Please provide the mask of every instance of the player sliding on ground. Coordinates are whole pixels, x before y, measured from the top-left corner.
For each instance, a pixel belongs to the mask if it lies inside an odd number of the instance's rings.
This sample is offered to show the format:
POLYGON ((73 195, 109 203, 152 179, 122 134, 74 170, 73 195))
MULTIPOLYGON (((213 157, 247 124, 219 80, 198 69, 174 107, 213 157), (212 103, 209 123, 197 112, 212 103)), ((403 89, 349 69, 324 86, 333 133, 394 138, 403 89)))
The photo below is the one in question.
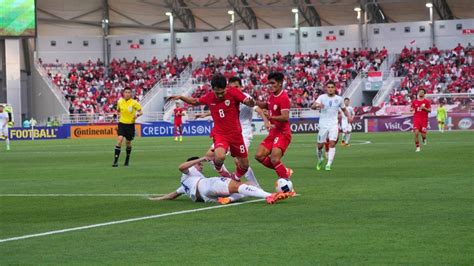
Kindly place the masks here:
POLYGON ((181 186, 175 191, 163 196, 150 198, 150 200, 173 200, 182 195, 185 194, 193 201, 198 202, 218 202, 221 204, 227 204, 238 200, 244 197, 253 197, 265 199, 268 204, 273 204, 280 200, 285 199, 294 195, 294 193, 286 193, 282 192, 276 193, 269 193, 255 186, 235 181, 229 178, 221 177, 215 177, 207 178, 202 174, 203 166, 203 162, 208 160, 210 158, 202 157, 192 157, 179 166, 179 170, 183 173, 181 177, 181 186))
MULTIPOLYGON (((253 137, 252 121, 254 108, 244 104, 240 104, 240 111, 239 118, 242 129, 242 135, 247 152, 249 148, 253 137)), ((242 85, 240 77, 231 77, 228 82, 229 87, 235 87, 242 91, 242 85)), ((246 179, 255 185, 259 187, 259 184, 255 176, 251 167, 249 166, 247 173, 245 175, 246 179)), ((209 162, 213 165, 214 150, 214 146, 213 144, 206 154, 206 157, 211 158, 209 162)), ((223 165, 219 175, 226 177, 230 177, 231 175, 224 165, 223 165)), ((208 112, 196 115, 196 118, 202 118, 212 115, 208 112)), ((235 164, 238 165, 238 161, 234 158, 235 164)), ((244 93, 247 97, 251 97, 249 94, 244 93)))
POLYGON ((10 143, 8 131, 9 116, 7 112, 5 111, 4 110, 4 106, 2 105, 0 105, 0 139, 5 139, 6 147, 6 151, 10 150, 10 143))
POLYGON ((329 81, 326 85, 326 93, 318 97, 311 107, 313 109, 320 109, 319 130, 317 140, 317 156, 318 160, 316 169, 321 171, 324 158, 324 151, 323 150, 325 142, 329 139, 329 143, 328 160, 324 170, 330 171, 335 155, 336 151, 335 147, 339 132, 338 127, 338 115, 340 108, 347 118, 349 123, 352 123, 353 118, 352 117, 346 108, 343 102, 343 98, 337 95, 336 94, 336 89, 334 81, 329 81))
POLYGON ((269 132, 268 136, 263 140, 258 148, 255 159, 268 168, 274 169, 279 178, 289 179, 291 176, 293 171, 289 168, 284 167, 286 166, 280 161, 292 140, 289 118, 290 106, 290 101, 287 93, 283 89, 284 74, 277 72, 268 74, 268 84, 271 92, 267 102, 258 102, 258 106, 257 110, 264 121, 265 125, 269 132))
POLYGON ((415 141, 416 148, 415 152, 420 152, 419 136, 421 132, 423 144, 426 145, 427 143, 426 136, 427 132, 428 120, 428 115, 431 111, 431 104, 429 100, 425 99, 425 95, 426 91, 423 89, 418 89, 417 99, 413 100, 411 106, 411 112, 414 112, 413 121, 413 129, 415 141))
POLYGON ((210 135, 213 139, 214 147, 214 164, 217 171, 222 172, 222 165, 223 166, 227 151, 230 151, 231 156, 237 158, 238 164, 234 177, 238 182, 247 171, 249 167, 248 154, 242 135, 242 130, 239 118, 239 112, 240 104, 242 103, 248 106, 252 107, 256 104, 253 99, 245 95, 238 89, 234 87, 227 88, 227 80, 222 74, 215 74, 211 81, 211 86, 213 91, 208 93, 197 99, 191 97, 181 96, 172 96, 167 100, 181 100, 192 105, 208 105, 214 122, 214 126, 210 135))

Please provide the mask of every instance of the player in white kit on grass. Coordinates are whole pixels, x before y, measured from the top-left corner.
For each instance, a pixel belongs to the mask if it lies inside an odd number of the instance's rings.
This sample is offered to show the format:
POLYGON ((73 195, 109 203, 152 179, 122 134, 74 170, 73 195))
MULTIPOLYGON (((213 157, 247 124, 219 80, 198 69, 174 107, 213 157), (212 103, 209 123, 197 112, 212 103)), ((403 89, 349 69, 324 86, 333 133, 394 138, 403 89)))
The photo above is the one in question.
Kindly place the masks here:
MULTIPOLYGON (((253 136, 252 120, 253 116, 254 108, 240 103, 240 110, 239 119, 241 124, 243 140, 247 150, 249 149, 253 136)), ((245 175, 246 179, 255 185, 259 187, 260 186, 257 180, 251 167, 249 166, 247 173, 245 175)), ((242 83, 240 77, 231 77, 229 80, 229 86, 236 87, 242 91, 242 83)), ((223 165, 219 174, 225 177, 231 177, 230 173, 224 165, 223 165)), ((206 154, 206 156, 212 158, 214 155, 214 151, 213 153, 214 146, 212 145, 206 154)), ((196 118, 202 118, 210 116, 210 112, 202 114, 196 115, 196 118)), ((251 97, 249 94, 244 93, 247 97, 251 97)), ((213 160, 208 161, 212 164, 213 160)), ((236 166, 238 161, 234 160, 236 164, 236 166)))
POLYGON ((338 124, 338 115, 340 108, 348 118, 348 122, 352 123, 352 117, 344 106, 343 99, 341 96, 336 95, 336 89, 334 81, 329 81, 326 85, 326 94, 320 95, 310 108, 320 110, 319 127, 319 132, 317 138, 317 156, 318 160, 316 168, 317 170, 321 170, 324 157, 324 150, 323 150, 325 142, 329 139, 329 143, 328 160, 324 170, 330 171, 332 163, 334 159, 336 150, 335 145, 338 138, 339 131, 338 124))
MULTIPOLYGON (((348 121, 348 117, 342 112, 341 113, 342 117, 341 121, 342 137, 342 146, 349 147, 350 137, 352 130, 352 124, 348 121)), ((349 113, 351 118, 353 118, 355 114, 354 110, 352 106, 350 106, 350 101, 349 97, 344 99, 344 104, 346 109, 349 113)))
POLYGON ((10 150, 10 142, 9 138, 8 129, 9 116, 7 112, 3 110, 5 109, 3 105, 0 105, 0 139, 5 139, 6 146, 6 150, 10 150))
POLYGON ((268 204, 273 204, 280 200, 295 196, 291 193, 278 192, 276 193, 269 193, 256 186, 239 182, 225 177, 216 177, 206 178, 202 173, 204 161, 208 161, 211 159, 207 157, 197 158, 199 157, 192 157, 180 165, 179 169, 182 173, 180 186, 177 190, 163 196, 151 197, 150 200, 173 200, 184 194, 186 194, 193 202, 217 202, 221 204, 226 204, 235 201, 244 197, 253 197, 265 199, 268 204))

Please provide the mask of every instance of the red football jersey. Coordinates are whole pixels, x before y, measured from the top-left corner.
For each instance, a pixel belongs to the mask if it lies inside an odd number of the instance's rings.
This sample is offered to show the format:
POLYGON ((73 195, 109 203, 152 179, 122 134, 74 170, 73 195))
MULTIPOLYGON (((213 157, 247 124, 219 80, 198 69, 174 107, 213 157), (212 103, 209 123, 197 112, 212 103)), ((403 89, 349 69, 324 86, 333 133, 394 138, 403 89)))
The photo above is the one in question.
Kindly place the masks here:
POLYGON ((429 100, 425 99, 421 100, 415 99, 414 101, 413 99, 411 106, 414 110, 414 115, 413 119, 415 120, 422 121, 428 121, 428 112, 424 110, 421 109, 421 108, 424 104, 424 107, 429 109, 431 108, 431 104, 429 100))
POLYGON ((241 126, 239 118, 240 112, 240 103, 244 101, 247 97, 238 89, 234 87, 228 87, 224 96, 220 101, 215 95, 213 91, 206 94, 199 98, 199 103, 209 106, 210 111, 214 122, 214 126, 211 134, 218 134, 224 136, 240 136, 242 133, 241 126))
MULTIPOLYGON (((282 90, 279 94, 275 96, 272 92, 270 95, 267 103, 268 105, 268 109, 270 117, 273 116, 278 116, 282 114, 281 110, 289 110, 291 106, 290 101, 290 100, 286 91, 282 90)), ((290 123, 289 121, 285 122, 281 122, 273 120, 270 119, 271 124, 275 125, 275 128, 272 130, 276 130, 280 132, 291 133, 290 127, 290 123)))
POLYGON ((174 111, 174 122, 177 124, 183 123, 182 122, 183 113, 185 109, 183 108, 175 108, 174 111))

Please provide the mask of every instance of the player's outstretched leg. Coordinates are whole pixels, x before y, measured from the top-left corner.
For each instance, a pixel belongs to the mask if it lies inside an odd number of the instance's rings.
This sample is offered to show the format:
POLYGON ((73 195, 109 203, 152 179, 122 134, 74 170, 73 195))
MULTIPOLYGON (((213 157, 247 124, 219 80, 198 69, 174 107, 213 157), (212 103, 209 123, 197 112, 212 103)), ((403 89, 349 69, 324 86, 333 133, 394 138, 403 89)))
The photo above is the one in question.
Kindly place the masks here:
POLYGON ((242 183, 232 180, 229 184, 229 193, 233 194, 236 193, 249 197, 264 198, 268 204, 273 204, 280 200, 282 200, 290 197, 291 196, 286 194, 288 193, 272 193, 272 194, 267 192, 262 189, 255 186, 242 183))

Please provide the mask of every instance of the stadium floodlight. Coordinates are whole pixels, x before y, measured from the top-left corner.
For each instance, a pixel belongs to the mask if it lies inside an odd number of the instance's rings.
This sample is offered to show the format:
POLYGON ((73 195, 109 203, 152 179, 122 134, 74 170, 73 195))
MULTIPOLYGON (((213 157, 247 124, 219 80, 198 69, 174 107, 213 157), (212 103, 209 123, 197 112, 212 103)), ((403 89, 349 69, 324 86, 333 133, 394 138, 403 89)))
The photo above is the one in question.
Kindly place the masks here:
POLYGON ((234 15, 234 11, 233 10, 229 10, 227 13, 230 15, 234 15))
POLYGON ((291 13, 298 13, 299 12, 297 8, 293 8, 291 11, 293 12, 291 13))
POLYGON ((356 12, 360 12, 363 10, 359 7, 355 7, 354 10, 356 12))
POLYGON ((170 17, 174 15, 170 12, 166 12, 165 15, 170 17))
POLYGON ((434 5, 430 2, 428 2, 428 4, 427 2, 425 6, 428 8, 432 8, 433 6, 434 5))

